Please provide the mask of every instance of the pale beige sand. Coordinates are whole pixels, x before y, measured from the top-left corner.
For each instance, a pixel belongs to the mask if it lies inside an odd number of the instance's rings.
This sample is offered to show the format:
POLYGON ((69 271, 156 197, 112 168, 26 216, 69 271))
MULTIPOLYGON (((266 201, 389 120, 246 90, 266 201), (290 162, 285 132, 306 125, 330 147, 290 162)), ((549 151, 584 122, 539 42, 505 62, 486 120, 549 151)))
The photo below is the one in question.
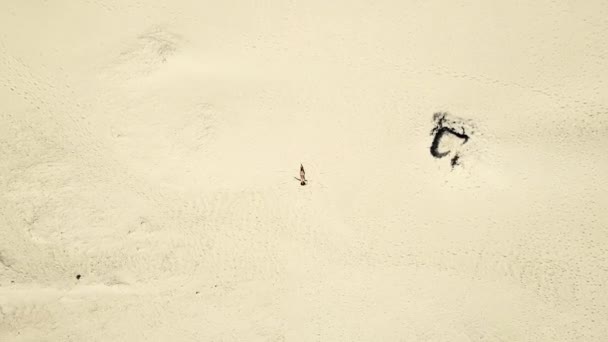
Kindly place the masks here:
POLYGON ((0 341, 608 341, 608 4, 604 1, 245 1, 5 0, 0 5, 0 341), (461 153, 461 165, 451 169, 449 158, 435 159, 429 153, 433 115, 440 110, 468 121, 475 131, 461 153), (311 184, 302 188, 296 180, 302 162, 311 184))

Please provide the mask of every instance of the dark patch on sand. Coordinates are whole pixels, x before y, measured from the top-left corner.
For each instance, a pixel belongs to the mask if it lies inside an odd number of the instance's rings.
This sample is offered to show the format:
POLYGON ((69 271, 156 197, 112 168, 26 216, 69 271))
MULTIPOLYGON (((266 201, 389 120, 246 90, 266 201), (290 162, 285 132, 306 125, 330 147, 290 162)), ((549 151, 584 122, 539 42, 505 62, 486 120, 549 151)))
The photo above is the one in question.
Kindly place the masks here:
POLYGON ((453 158, 452 157, 451 162, 452 170, 455 166, 459 165, 459 158, 460 158, 458 154, 455 154, 453 158))
POLYGON ((452 168, 460 164, 459 162, 461 156, 459 152, 452 149, 442 150, 442 142, 446 137, 450 135, 461 140, 461 145, 465 144, 469 141, 470 137, 466 129, 466 125, 463 120, 455 118, 448 118, 449 114, 444 112, 437 112, 433 117, 435 126, 431 131, 431 135, 435 136, 430 147, 430 152, 433 157, 440 159, 445 157, 454 151, 454 154, 450 161, 452 168))

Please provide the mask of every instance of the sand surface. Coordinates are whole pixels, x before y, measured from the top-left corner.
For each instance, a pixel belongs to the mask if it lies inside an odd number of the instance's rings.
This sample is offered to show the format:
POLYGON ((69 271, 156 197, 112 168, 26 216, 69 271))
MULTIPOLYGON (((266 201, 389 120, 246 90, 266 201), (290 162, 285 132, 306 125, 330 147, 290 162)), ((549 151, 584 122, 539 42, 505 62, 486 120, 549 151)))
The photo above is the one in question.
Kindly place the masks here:
POLYGON ((4 0, 0 5, 0 341, 608 341, 608 4, 604 1, 266 1, 4 0), (310 184, 301 187, 297 179, 301 162, 310 184), (434 157, 429 149, 440 130, 436 151, 442 157, 434 157))

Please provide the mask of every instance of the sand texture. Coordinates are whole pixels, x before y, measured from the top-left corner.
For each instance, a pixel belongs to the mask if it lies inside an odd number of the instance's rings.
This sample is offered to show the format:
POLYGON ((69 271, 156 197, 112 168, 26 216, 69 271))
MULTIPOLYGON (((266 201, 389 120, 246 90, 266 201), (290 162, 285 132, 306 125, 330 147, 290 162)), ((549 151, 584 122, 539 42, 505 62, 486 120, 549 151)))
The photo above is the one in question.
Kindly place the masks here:
POLYGON ((0 2, 0 342, 66 341, 375 341, 531 341, 608 341, 608 1, 357 1, 5 0, 0 2), (308 185, 299 186, 300 163, 305 167, 308 185))

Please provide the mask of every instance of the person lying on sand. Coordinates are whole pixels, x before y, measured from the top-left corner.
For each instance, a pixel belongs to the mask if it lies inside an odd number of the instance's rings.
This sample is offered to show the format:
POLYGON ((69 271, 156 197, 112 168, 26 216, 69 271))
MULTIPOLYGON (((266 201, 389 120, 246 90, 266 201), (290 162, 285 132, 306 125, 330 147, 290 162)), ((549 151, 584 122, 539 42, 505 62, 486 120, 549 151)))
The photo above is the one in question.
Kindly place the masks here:
POLYGON ((305 178, 305 171, 302 164, 301 163, 300 172, 300 177, 301 178, 293 177, 300 181, 300 185, 303 186, 307 184, 307 180, 305 178))

